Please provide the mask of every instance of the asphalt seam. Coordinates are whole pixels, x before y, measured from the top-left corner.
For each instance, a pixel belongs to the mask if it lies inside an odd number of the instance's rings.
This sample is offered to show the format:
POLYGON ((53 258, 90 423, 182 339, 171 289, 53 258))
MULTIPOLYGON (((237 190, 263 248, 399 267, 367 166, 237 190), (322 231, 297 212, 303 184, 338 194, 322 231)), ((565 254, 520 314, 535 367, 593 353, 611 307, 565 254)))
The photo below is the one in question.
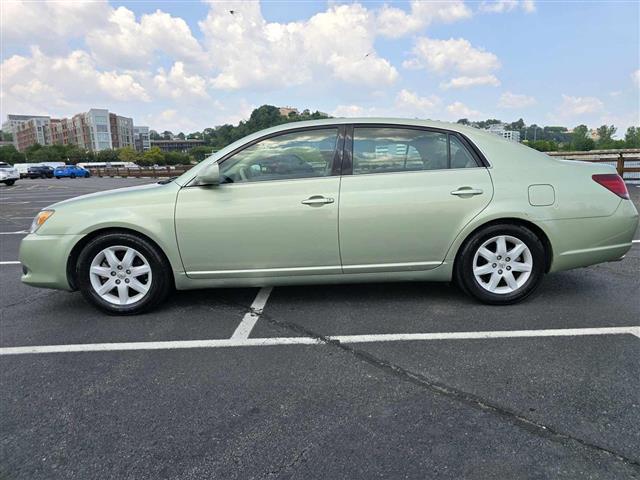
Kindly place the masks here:
POLYGON ((477 410, 494 414, 504 419, 513 425, 530 433, 570 448, 578 446, 615 458, 615 459, 640 470, 640 459, 633 459, 615 451, 580 438, 527 418, 505 407, 493 403, 479 396, 442 383, 433 381, 421 374, 416 373, 364 351, 310 330, 296 323, 280 321, 263 312, 261 318, 267 321, 276 327, 307 336, 351 354, 356 358, 377 368, 391 374, 400 379, 472 407, 477 410))

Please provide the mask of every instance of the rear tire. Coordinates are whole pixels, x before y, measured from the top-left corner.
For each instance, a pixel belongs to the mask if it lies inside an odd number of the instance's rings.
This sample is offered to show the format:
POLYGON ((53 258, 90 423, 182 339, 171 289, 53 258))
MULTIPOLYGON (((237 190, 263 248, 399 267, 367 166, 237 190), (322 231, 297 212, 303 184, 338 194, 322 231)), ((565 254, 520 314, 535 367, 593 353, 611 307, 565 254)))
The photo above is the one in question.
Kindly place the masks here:
POLYGON ((172 277, 170 267, 162 252, 148 240, 129 233, 118 233, 114 232, 97 237, 89 242, 82 250, 77 261, 76 279, 78 287, 85 299, 102 311, 111 315, 134 315, 148 311, 158 306, 167 296, 171 288, 172 277))
POLYGON ((76 175, 75 174, 71 174, 70 177, 71 179, 75 179, 76 177, 76 175))
POLYGON ((7 186, 11 186, 15 184, 15 179, 10 179, 12 180, 8 180, 4 182, 7 186))
POLYGON ((456 261, 455 276, 457 282, 465 292, 483 303, 495 305, 508 305, 522 301, 538 287, 544 275, 546 264, 545 249, 540 239, 529 229, 521 225, 495 224, 476 232, 465 242, 456 261))

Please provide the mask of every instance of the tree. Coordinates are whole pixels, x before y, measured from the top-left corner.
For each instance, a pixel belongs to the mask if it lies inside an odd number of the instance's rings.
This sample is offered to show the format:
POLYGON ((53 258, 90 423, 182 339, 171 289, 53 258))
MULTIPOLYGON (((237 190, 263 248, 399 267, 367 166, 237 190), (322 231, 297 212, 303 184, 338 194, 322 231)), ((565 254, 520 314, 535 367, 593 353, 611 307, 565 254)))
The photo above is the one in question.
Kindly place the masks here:
POLYGON ((185 138, 186 138, 184 133, 183 132, 179 132, 177 135, 177 139, 178 138, 181 140, 185 140, 185 138))
POLYGON ((193 148, 189 150, 189 154, 195 161, 199 162, 203 160, 209 156, 215 150, 211 147, 207 146, 199 146, 193 148))
POLYGON ((164 155, 164 164, 169 165, 187 165, 191 163, 191 159, 189 155, 181 152, 166 152, 164 155))
POLYGON ((20 163, 25 163, 26 159, 24 153, 17 151, 13 145, 9 145, 0 147, 0 162, 3 162, 11 164, 20 163))
POLYGON ((8 132, 0 131, 1 135, 1 140, 4 141, 13 141, 13 136, 11 132, 8 132))
POLYGON ((640 148, 640 127, 632 127, 634 126, 628 128, 625 134, 625 148, 640 148))
POLYGON ((615 126, 611 125, 609 126, 603 125, 596 130, 598 137, 596 142, 596 146, 601 149, 613 148, 615 144, 614 138, 612 138, 616 131, 615 126))
POLYGON ((149 134, 150 138, 150 140, 161 140, 162 138, 160 134, 155 130, 150 130, 149 134))
POLYGON ((122 162, 126 162, 137 163, 142 155, 131 147, 124 147, 117 150, 118 159, 122 162))
POLYGON ((99 151, 96 155, 96 158, 98 162, 110 163, 119 161, 118 152, 110 149, 108 149, 99 151))
POLYGON ((171 140, 173 136, 173 134, 171 131, 165 130, 166 131, 162 132, 162 139, 167 140, 171 140))
POLYGON ((159 147, 155 146, 144 152, 139 162, 144 165, 159 165, 164 164, 165 157, 163 153, 159 147))
POLYGON ((595 146, 595 143, 592 138, 589 137, 589 131, 586 125, 580 125, 574 128, 570 145, 571 150, 576 151, 586 151, 593 150, 595 146))
POLYGON ((456 123, 464 125, 470 125, 470 123, 468 119, 467 118, 458 119, 456 123))

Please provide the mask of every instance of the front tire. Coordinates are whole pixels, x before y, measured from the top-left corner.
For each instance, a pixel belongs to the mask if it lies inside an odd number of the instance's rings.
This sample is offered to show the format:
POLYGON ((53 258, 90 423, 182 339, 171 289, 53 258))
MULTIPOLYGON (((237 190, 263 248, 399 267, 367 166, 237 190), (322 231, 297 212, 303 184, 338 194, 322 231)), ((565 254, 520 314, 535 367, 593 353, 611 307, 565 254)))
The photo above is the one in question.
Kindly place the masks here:
POLYGON ((6 180, 4 183, 8 186, 13 186, 15 183, 15 179, 10 179, 12 180, 6 180))
POLYGON ((84 298, 104 312, 111 315, 132 315, 151 310, 160 304, 167 296, 171 286, 170 266, 158 248, 146 239, 127 233, 110 233, 91 240, 83 249, 78 258, 76 274, 77 284, 84 298))
POLYGON ((499 224, 490 226, 472 234, 463 247, 456 263, 455 278, 465 292, 484 303, 495 305, 505 305, 517 303, 529 296, 539 285, 545 272, 546 258, 544 246, 535 233, 521 225, 499 224))

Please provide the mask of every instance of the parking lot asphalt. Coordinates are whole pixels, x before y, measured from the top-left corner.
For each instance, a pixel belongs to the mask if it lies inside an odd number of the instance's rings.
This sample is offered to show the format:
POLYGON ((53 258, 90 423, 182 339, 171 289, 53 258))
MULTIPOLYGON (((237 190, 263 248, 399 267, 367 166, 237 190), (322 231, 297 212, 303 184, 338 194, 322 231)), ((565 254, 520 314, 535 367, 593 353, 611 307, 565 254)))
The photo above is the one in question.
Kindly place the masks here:
MULTIPOLYGON (((34 289, 19 283, 18 244, 37 211, 53 202, 85 193, 155 181, 150 179, 93 178, 58 180, 21 180, 12 187, 0 186, 0 354, 14 347, 30 347, 36 353, 54 345, 61 352, 0 355, 0 478, 23 479, 48 478, 512 478, 640 478, 640 243, 636 243, 624 261, 549 275, 532 298, 516 306, 494 307, 477 304, 449 284, 403 283, 274 288, 263 306, 255 307, 259 289, 218 289, 175 293, 159 310, 137 317, 108 317, 94 310, 76 293, 34 289)), ((640 206, 640 187, 628 185, 634 202, 640 206)))

